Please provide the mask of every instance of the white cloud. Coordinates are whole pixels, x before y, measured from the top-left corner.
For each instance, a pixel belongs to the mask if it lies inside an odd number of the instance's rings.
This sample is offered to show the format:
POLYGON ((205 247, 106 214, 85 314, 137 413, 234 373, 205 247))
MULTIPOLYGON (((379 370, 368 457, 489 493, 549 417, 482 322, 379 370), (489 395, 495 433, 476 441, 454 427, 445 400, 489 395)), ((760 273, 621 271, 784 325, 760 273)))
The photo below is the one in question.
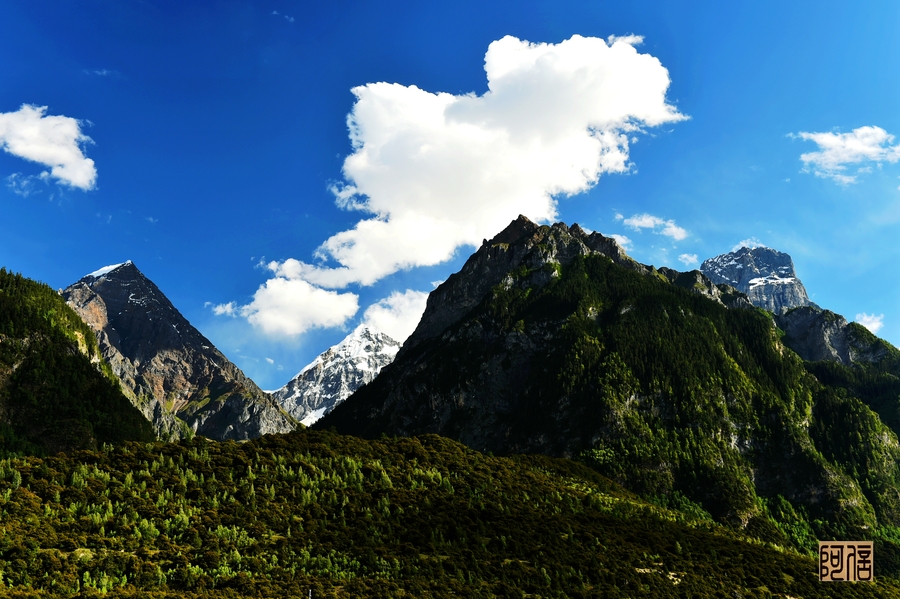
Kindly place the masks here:
POLYGON ((35 188, 35 183, 38 181, 46 182, 49 176, 48 172, 45 171, 39 175, 24 176, 22 173, 14 173, 6 177, 7 187, 16 194, 26 197, 34 193, 40 193, 41 190, 35 188))
POLYGON ((740 249, 745 247, 751 249, 762 247, 767 247, 755 237, 752 237, 741 241, 732 247, 731 251, 735 252, 740 249))
POLYGON ((840 184, 845 185, 856 182, 857 174, 871 173, 872 167, 865 163, 897 162, 900 158, 900 145, 890 145, 895 137, 877 126, 865 126, 855 129, 849 133, 819 132, 803 132, 790 136, 817 143, 820 151, 805 153, 800 156, 804 164, 803 172, 811 172, 819 177, 829 178, 840 184), (860 165, 853 176, 846 174, 848 165, 860 165))
POLYGON ((266 357, 265 359, 270 365, 273 364, 274 364, 274 359, 266 357))
POLYGON ((865 313, 856 314, 855 321, 868 329, 875 335, 883 326, 884 313, 877 316, 873 314, 871 315, 865 313))
POLYGON ((120 74, 117 70, 105 69, 86 69, 82 71, 85 75, 101 76, 100 77, 118 76, 120 74))
POLYGON ((383 332, 398 342, 403 343, 415 329, 425 309, 428 293, 408 290, 402 293, 395 291, 388 297, 367 308, 364 314, 363 322, 383 332))
POLYGON ((353 152, 343 163, 344 182, 332 187, 338 206, 372 215, 326 240, 314 254, 321 262, 314 265, 290 259, 281 265, 295 277, 323 287, 338 288, 354 283, 368 285, 398 270, 441 263, 451 258, 458 246, 478 246, 483 238, 492 237, 520 213, 542 223, 556 217, 556 197, 581 193, 591 188, 602 174, 628 172, 630 137, 645 128, 686 119, 665 101, 670 76, 656 57, 636 51, 637 36, 605 40, 575 36, 558 44, 534 44, 508 36, 491 44, 484 59, 489 91, 480 96, 428 92, 417 87, 386 83, 372 83, 352 89, 357 100, 348 118, 353 152))
MULTIPOLYGON (((556 198, 584 192, 596 184, 602 174, 629 171, 629 146, 643 129, 686 119, 664 98, 670 82, 668 72, 654 56, 638 53, 634 46, 642 40, 635 36, 602 40, 577 36, 558 44, 533 44, 508 36, 491 44, 484 59, 489 91, 480 96, 428 92, 417 87, 381 82, 353 88, 357 100, 347 119, 353 151, 343 162, 343 181, 330 187, 338 207, 365 213, 356 225, 325 240, 314 253, 315 265, 291 258, 262 264, 275 276, 258 290, 253 302, 238 311, 266 333, 299 334, 313 326, 340 326, 357 311, 357 295, 324 291, 354 284, 369 285, 399 270, 444 263, 463 245, 478 246, 484 238, 492 237, 520 213, 540 223, 556 218, 556 198), (324 301, 283 300, 292 294, 314 297, 324 301)), ((402 340, 412 331, 424 307, 424 295, 409 291, 392 295, 367 310, 365 318, 402 340)), ((669 227, 665 234, 678 235, 681 229, 669 227)))
POLYGON ((72 187, 88 190, 95 188, 97 173, 93 161, 83 154, 82 146, 93 141, 81 132, 81 121, 67 116, 45 116, 47 106, 41 107, 25 104, 16 112, 0 113, 0 147, 9 154, 50 167, 49 175, 72 187))
POLYGON ((607 236, 616 241, 620 247, 629 252, 632 248, 632 240, 626 236, 618 234, 611 234, 607 236))
POLYGON ((688 237, 688 232, 684 229, 676 225, 674 220, 665 220, 659 217, 644 213, 624 219, 624 224, 637 231, 644 228, 651 229, 656 233, 670 237, 677 241, 680 241, 688 237))
MULTIPOLYGON (((237 316, 237 308, 235 302, 229 302, 225 304, 212 305, 212 310, 215 315, 225 315, 233 317, 237 316)), ((205 305, 209 305, 208 301, 205 305)))
POLYGON ((678 259, 687 266, 693 266, 697 265, 699 261, 697 254, 689 254, 686 253, 679 255, 678 259))
MULTIPOLYGON (((244 317, 255 327, 259 328, 266 334, 276 336, 297 336, 312 328, 327 328, 341 326, 358 311, 358 295, 351 293, 340 293, 319 288, 301 280, 276 277, 267 281, 256 291, 252 302, 239 308, 240 315, 244 317)), ((217 308, 230 307, 232 311, 239 310, 232 303, 214 307, 213 311, 218 315, 217 308)), ((223 310, 222 314, 230 313, 223 310)))

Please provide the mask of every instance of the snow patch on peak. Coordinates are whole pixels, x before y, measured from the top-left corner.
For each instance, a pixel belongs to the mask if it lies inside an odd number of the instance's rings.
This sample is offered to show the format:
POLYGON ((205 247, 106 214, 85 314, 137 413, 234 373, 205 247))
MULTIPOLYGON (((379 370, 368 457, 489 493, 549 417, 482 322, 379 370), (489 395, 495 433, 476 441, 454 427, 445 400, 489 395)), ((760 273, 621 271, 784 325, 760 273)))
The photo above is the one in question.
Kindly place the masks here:
POLYGON ((106 266, 93 272, 86 275, 82 278, 99 278, 107 274, 120 267, 133 263, 130 259, 125 262, 106 266))
POLYGON ((794 277, 779 277, 777 274, 764 277, 759 277, 751 279, 749 282, 750 289, 762 285, 777 285, 794 284, 798 280, 794 277))

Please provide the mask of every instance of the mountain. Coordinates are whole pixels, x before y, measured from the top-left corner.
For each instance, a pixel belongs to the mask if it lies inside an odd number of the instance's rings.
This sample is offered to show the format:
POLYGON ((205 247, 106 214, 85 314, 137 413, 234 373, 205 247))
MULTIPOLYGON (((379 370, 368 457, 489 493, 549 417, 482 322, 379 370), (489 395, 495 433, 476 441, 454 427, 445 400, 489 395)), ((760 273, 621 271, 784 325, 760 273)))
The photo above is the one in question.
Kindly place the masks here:
POLYGON ((873 534, 889 535, 900 523, 900 451, 897 416, 899 371, 889 359, 861 372, 833 362, 807 362, 784 344, 787 337, 769 314, 752 308, 732 286, 716 285, 701 273, 679 273, 640 265, 623 254, 613 241, 561 223, 542 227, 521 218, 476 251, 461 269, 430 294, 422 321, 393 361, 378 376, 313 426, 365 437, 434 433, 454 438, 477 450, 500 454, 529 453, 576 457, 643 497, 671 497, 679 492, 709 511, 715 518, 770 542, 810 549, 815 538, 871 538, 873 534))
POLYGON ((804 306, 819 307, 810 301, 802 283, 797 277, 792 259, 788 254, 765 247, 742 247, 735 251, 705 260, 701 265, 700 271, 716 284, 727 284, 746 294, 753 304, 776 314, 780 314, 792 308, 804 306))
POLYGON ((62 291, 62 296, 94 331, 103 355, 121 381, 123 391, 150 421, 161 438, 170 439, 199 434, 214 439, 246 439, 293 430, 295 422, 184 318, 154 283, 144 276, 132 261, 96 270, 62 291))
POLYGON ((97 449, 105 443, 120 443, 127 440, 149 441, 154 439, 153 431, 141 414, 119 390, 118 383, 102 356, 92 332, 51 287, 0 268, 0 455, 16 452, 44 455, 83 449, 97 449))
POLYGON ((311 363, 304 368, 288 383, 278 390, 269 392, 275 401, 289 414, 298 421, 307 426, 312 424, 363 385, 372 381, 382 368, 391 362, 397 354, 400 344, 388 336, 366 325, 360 325, 342 341, 321 354, 311 363))

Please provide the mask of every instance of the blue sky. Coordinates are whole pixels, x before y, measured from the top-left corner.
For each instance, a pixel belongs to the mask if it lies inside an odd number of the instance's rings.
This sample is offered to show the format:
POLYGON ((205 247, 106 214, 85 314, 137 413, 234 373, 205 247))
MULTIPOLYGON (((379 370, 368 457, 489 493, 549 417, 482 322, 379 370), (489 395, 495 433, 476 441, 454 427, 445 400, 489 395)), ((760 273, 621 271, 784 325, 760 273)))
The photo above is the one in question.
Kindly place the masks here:
POLYGON ((183 314, 263 388, 276 388, 363 320, 400 332, 408 330, 432 285, 458 269, 477 243, 520 213, 626 237, 629 254, 645 263, 686 270, 749 239, 789 253, 813 300, 853 320, 860 314, 887 340, 900 344, 900 244, 900 110, 900 3, 872 1, 860 7, 834 2, 559 2, 307 3, 289 0, 199 2, 10 0, 0 4, 0 206, 0 265, 60 288, 101 267, 130 259, 163 290, 183 314))

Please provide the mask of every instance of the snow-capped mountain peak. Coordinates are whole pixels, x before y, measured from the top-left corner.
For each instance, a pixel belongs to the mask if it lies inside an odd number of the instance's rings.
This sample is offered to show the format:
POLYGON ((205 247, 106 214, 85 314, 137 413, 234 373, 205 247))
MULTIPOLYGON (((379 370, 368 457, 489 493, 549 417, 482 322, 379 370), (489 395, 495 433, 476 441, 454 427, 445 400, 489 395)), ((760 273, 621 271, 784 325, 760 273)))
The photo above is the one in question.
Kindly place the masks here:
POLYGON ((734 251, 705 260, 700 267, 701 272, 717 284, 728 284, 746 294, 753 304, 777 314, 798 306, 816 306, 809 299, 803 285, 796 275, 793 262, 790 255, 764 246, 750 248, 745 246, 734 251))
POLYGON ((83 278, 99 278, 113 271, 120 267, 127 265, 132 264, 132 260, 127 260, 126 262, 117 264, 109 265, 95 271, 84 276, 83 278))
POLYGON ((301 371, 286 385, 280 389, 270 392, 277 402, 292 416, 306 425, 310 425, 348 397, 360 387, 374 379, 383 367, 392 362, 401 345, 388 336, 367 325, 360 325, 344 339, 321 354, 301 371))

